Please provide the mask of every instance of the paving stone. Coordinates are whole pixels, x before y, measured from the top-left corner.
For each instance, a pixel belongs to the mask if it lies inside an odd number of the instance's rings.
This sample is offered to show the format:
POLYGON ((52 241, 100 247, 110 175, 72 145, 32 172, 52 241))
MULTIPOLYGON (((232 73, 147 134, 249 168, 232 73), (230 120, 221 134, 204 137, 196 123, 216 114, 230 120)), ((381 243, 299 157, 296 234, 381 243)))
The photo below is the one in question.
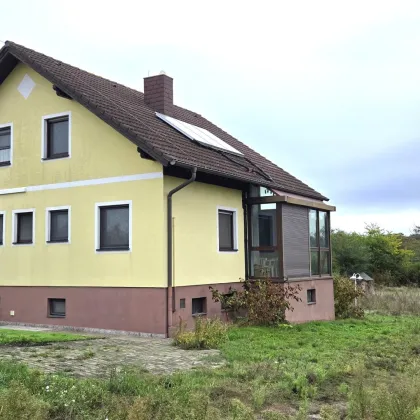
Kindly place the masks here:
POLYGON ((156 374, 169 374, 175 371, 201 367, 207 367, 214 368, 222 366, 224 362, 218 350, 183 350, 173 346, 171 340, 167 339, 124 336, 106 336, 108 337, 94 340, 55 343, 48 345, 29 347, 4 346, 0 348, 0 359, 9 359, 25 363, 30 367, 53 373, 58 372, 64 372, 77 377, 98 377, 107 375, 111 369, 126 366, 136 366, 156 374))

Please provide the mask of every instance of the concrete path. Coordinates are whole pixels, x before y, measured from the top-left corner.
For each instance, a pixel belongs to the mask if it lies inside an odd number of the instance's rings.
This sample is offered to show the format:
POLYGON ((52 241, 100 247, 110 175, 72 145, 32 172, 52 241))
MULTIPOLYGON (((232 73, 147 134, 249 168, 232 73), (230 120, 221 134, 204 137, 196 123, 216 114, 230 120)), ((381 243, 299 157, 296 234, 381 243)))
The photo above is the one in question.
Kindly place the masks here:
POLYGON ((56 343, 44 346, 28 347, 0 347, 0 360, 14 360, 25 363, 30 367, 36 368, 48 372, 66 372, 78 377, 96 377, 105 376, 111 369, 126 366, 135 366, 140 367, 152 373, 161 374, 168 374, 178 370, 183 370, 200 367, 219 367, 225 363, 218 350, 183 350, 173 346, 170 339, 148 338, 129 336, 108 336, 105 338, 83 341, 56 343))

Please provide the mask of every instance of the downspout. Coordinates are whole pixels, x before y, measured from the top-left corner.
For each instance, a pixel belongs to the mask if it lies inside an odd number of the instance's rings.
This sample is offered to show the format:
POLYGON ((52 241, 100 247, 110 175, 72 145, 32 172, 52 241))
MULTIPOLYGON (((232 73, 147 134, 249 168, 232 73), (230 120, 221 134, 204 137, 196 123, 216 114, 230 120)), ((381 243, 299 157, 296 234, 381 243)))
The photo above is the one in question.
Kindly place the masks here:
MULTIPOLYGON (((197 167, 193 167, 191 171, 191 177, 183 183, 178 186, 169 192, 167 198, 167 271, 168 282, 166 290, 166 334, 169 338, 169 290, 172 289, 173 280, 173 242, 172 209, 172 196, 176 193, 190 184, 196 180, 197 167)), ((175 295, 173 289, 172 292, 172 300, 171 304, 172 308, 172 312, 175 312, 175 295)))

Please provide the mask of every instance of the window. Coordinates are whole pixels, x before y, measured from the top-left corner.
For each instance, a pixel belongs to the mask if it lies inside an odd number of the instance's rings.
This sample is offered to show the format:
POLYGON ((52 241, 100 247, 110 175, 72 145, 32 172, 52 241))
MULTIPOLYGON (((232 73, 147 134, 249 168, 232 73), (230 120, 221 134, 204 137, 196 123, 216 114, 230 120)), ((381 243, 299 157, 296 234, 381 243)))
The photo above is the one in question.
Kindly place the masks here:
POLYGON ((329 214, 326 212, 318 210, 309 210, 310 249, 311 257, 311 275, 323 275, 332 273, 331 272, 329 240, 329 214))
POLYGON ((232 209, 218 208, 218 250, 221 252, 228 252, 237 251, 237 239, 236 235, 237 229, 237 223, 236 210, 232 209))
POLYGON ((4 245, 5 229, 5 214, 4 212, 0 212, 0 246, 4 245))
POLYGON ((58 207, 56 208, 47 208, 47 230, 46 241, 49 243, 66 243, 70 242, 70 231, 69 214, 70 210, 69 207, 58 207))
POLYGON ((97 251, 129 251, 131 248, 131 202, 107 203, 97 204, 97 251))
POLYGON ((59 317, 64 318, 66 315, 66 301, 67 300, 63 299, 50 298, 49 300, 48 298, 48 315, 51 317, 59 317))
POLYGON ((205 297, 201 297, 199 298, 193 298, 192 301, 192 314, 195 315, 202 315, 206 313, 206 299, 205 297))
POLYGON ((14 211, 13 240, 14 245, 34 244, 34 210, 17 210, 19 211, 14 211))
POLYGON ((259 217, 259 245, 262 246, 273 246, 273 239, 274 235, 273 234, 273 217, 269 215, 259 214, 258 219, 259 217))
POLYGON ((223 294, 223 298, 221 301, 221 310, 226 311, 230 310, 231 309, 229 305, 229 299, 230 299, 234 296, 234 292, 228 292, 230 293, 223 294))
POLYGON ((12 126, 0 126, 0 166, 7 166, 11 165, 12 142, 12 126))
POLYGON ((185 298, 181 298, 180 301, 180 309, 185 309, 185 307, 186 303, 185 298))
POLYGON ((316 303, 316 289, 308 289, 307 292, 307 302, 308 304, 312 304, 316 303))
POLYGON ((70 157, 70 113, 56 115, 43 118, 43 159, 47 160, 70 157))

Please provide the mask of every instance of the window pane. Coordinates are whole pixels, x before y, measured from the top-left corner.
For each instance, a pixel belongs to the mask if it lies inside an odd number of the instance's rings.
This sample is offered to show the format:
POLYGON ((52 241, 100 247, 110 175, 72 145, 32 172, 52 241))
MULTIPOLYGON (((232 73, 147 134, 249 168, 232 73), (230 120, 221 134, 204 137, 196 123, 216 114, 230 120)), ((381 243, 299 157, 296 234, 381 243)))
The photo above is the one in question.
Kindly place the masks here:
POLYGON ((68 210, 60 210, 58 211, 51 211, 50 216, 50 241, 68 241, 68 210))
POLYGON ((4 129, 0 129, 0 149, 6 148, 10 148, 11 142, 11 129, 9 128, 2 128, 4 129))
POLYGON ((193 298, 192 301, 192 314, 198 314, 205 313, 206 311, 205 304, 206 298, 202 297, 204 298, 193 298))
POLYGON ((102 207, 100 210, 100 248, 116 248, 129 249, 129 208, 128 204, 123 206, 109 207, 102 207))
POLYGON ((329 270, 330 265, 329 258, 330 253, 327 251, 321 251, 321 274, 330 274, 330 268, 329 270))
POLYGON ((279 262, 278 255, 277 251, 250 251, 251 276, 259 278, 275 278, 279 277, 279 262))
POLYGON ((310 303, 315 303, 316 301, 316 290, 314 289, 308 289, 307 292, 307 302, 310 303))
POLYGON ((3 243, 3 224, 4 218, 3 220, 4 215, 0 215, 0 245, 4 244, 3 243))
POLYGON ((18 214, 17 227, 17 243, 28 243, 32 242, 33 213, 22 213, 18 214))
POLYGON ((0 163, 6 162, 10 162, 10 158, 11 136, 11 132, 10 128, 3 128, 5 129, 0 129, 0 163))
POLYGON ((263 208, 263 205, 253 205, 251 208, 251 221, 252 243, 252 247, 267 246, 277 246, 277 236, 276 213, 276 208, 270 209, 263 208))
POLYGON ((225 211, 219 211, 219 250, 231 250, 234 248, 233 233, 233 213, 225 211))
POLYGON ((55 155, 68 153, 68 120, 64 120, 56 121, 52 120, 48 122, 48 146, 47 144, 48 154, 47 152, 48 157, 52 157, 55 155))
POLYGON ((327 212, 319 211, 319 226, 320 246, 322 248, 328 248, 329 246, 329 239, 328 220, 328 216, 327 212))
POLYGON ((311 251, 311 275, 319 275, 319 255, 318 251, 311 251))
POLYGON ((310 246, 312 247, 316 247, 318 246, 317 227, 317 211, 315 210, 309 210, 309 219, 310 239, 310 246))
POLYGON ((66 311, 65 304, 65 299, 50 299, 50 314, 53 315, 65 315, 66 311))

